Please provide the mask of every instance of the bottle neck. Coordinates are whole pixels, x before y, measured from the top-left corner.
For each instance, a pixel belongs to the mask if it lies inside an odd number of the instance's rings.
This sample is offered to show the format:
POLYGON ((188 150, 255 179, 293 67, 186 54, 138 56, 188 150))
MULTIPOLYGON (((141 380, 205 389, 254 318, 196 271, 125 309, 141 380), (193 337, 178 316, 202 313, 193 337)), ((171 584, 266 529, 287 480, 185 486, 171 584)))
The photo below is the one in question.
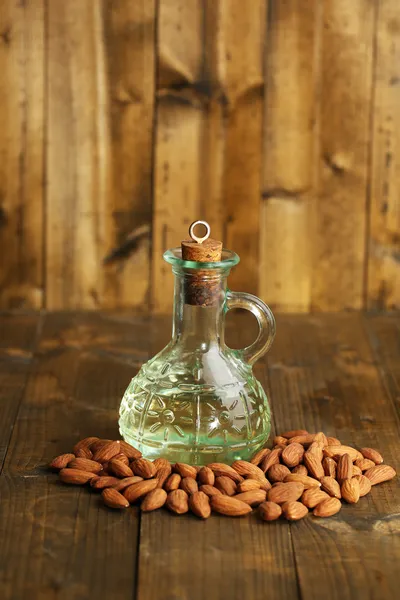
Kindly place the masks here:
POLYGON ((173 327, 173 341, 184 346, 186 350, 207 352, 211 346, 224 346, 224 309, 227 272, 214 272, 194 270, 181 270, 174 272, 175 279, 173 327))

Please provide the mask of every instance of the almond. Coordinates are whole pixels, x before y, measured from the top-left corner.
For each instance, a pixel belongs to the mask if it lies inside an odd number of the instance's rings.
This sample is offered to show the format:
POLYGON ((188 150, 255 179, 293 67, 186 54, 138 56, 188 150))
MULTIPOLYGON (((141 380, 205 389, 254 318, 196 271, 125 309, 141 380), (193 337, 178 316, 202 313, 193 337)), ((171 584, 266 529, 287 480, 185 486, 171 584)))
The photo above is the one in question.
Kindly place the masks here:
POLYGON ((267 473, 269 481, 274 482, 272 483, 279 482, 280 482, 284 480, 286 476, 290 474, 290 470, 284 465, 280 464, 275 464, 270 467, 267 473))
POLYGON ((334 459, 330 457, 324 457, 322 462, 325 475, 331 477, 336 478, 336 469, 337 467, 336 463, 334 459))
POLYGON ((183 514, 189 511, 188 496, 186 492, 181 489, 170 491, 167 497, 166 504, 167 508, 173 512, 177 514, 183 514))
POLYGON ((328 443, 326 435, 322 432, 319 432, 315 434, 314 438, 314 442, 321 443, 323 447, 327 445, 328 445, 328 443))
POLYGON ((214 485, 215 481, 215 477, 214 472, 208 467, 206 466, 201 468, 198 474, 198 480, 200 484, 205 485, 214 485))
MULTIPOLYGON (((156 473, 157 485, 158 488, 163 488, 165 483, 170 476, 171 474, 171 467, 169 466, 167 467, 162 467, 158 469, 156 473)), ((179 474, 178 477, 180 477, 179 474)))
POLYGON ((91 443, 90 445, 90 449, 95 456, 96 452, 105 446, 113 441, 114 440, 104 439, 97 439, 97 440, 91 443))
POLYGON ((352 476, 361 475, 362 473, 361 469, 357 466, 354 464, 352 467, 352 476))
POLYGON ((304 446, 309 446, 314 440, 314 435, 312 434, 301 434, 303 435, 294 436, 290 438, 289 437, 289 442, 292 443, 298 443, 304 446))
POLYGON ((113 488, 120 492, 122 491, 131 485, 132 485, 141 481, 144 479, 138 476, 132 476, 134 477, 130 477, 119 480, 118 483, 113 484, 113 488))
POLYGON ((396 476, 396 472, 391 466, 387 465, 377 465, 364 472, 364 476, 368 478, 373 486, 374 485, 390 480, 396 476))
POLYGON ((113 457, 121 452, 121 446, 119 441, 112 441, 106 443, 99 449, 95 452, 93 450, 93 460, 102 463, 108 462, 113 457))
POLYGON ((311 475, 318 480, 325 475, 321 460, 313 454, 309 454, 305 453, 303 459, 306 467, 311 475))
POLYGON ((212 496, 210 500, 212 510, 219 513, 223 515, 234 517, 243 516, 251 512, 252 512, 252 508, 246 503, 231 497, 222 494, 212 496))
POLYGON ((132 477, 134 474, 130 467, 125 464, 120 460, 114 458, 109 461, 108 466, 108 470, 117 477, 122 478, 132 477))
POLYGON ((233 496, 236 492, 236 484, 230 477, 224 476, 218 476, 220 477, 216 477, 215 483, 215 487, 219 490, 220 490, 222 494, 229 496, 233 496))
POLYGON ((285 432, 280 435, 285 438, 290 439, 294 437, 310 435, 308 434, 310 433, 306 430, 302 429, 297 429, 299 430, 290 430, 285 432))
POLYGON ((325 492, 318 488, 311 488, 304 491, 301 497, 301 501, 305 506, 309 508, 313 508, 317 505, 324 500, 329 498, 329 495, 325 492))
POLYGON ((157 479, 150 479, 148 480, 144 480, 133 484, 129 486, 124 490, 123 494, 130 504, 134 503, 138 499, 144 496, 155 488, 157 484, 157 479))
POLYGON ((78 485, 83 485, 90 481, 93 477, 97 476, 94 473, 71 468, 64 468, 59 472, 59 476, 62 482, 69 484, 78 485))
POLYGON ((258 505, 266 501, 266 497, 267 493, 263 490, 259 489, 240 493, 235 496, 235 499, 239 500, 248 504, 253 507, 258 505))
POLYGON ((157 474, 162 470, 169 470, 170 474, 172 471, 172 467, 169 461, 163 458, 158 458, 153 461, 153 464, 156 469, 157 474))
POLYGON ((341 445, 341 441, 336 438, 331 436, 328 436, 327 439, 327 445, 330 446, 337 446, 341 445))
POLYGON ((206 484, 200 486, 199 490, 204 493, 209 497, 213 496, 214 495, 220 495, 222 494, 220 490, 219 491, 216 487, 206 484))
POLYGON ((127 456, 122 452, 120 452, 120 453, 114 456, 112 460, 117 460, 123 463, 124 465, 129 466, 129 460, 127 456))
POLYGON ((286 476, 284 480, 285 483, 292 482, 298 482, 304 485, 304 489, 317 488, 321 485, 319 481, 311 477, 302 475, 301 474, 289 473, 290 474, 286 476))
POLYGON ((382 464, 383 462, 383 458, 379 452, 378 451, 371 448, 361 448, 361 453, 364 458, 372 461, 377 465, 382 464))
POLYGON ((198 485, 195 479, 194 479, 190 477, 186 477, 181 480, 180 485, 180 489, 182 489, 189 495, 193 494, 193 493, 198 491, 198 485))
POLYGON ((257 452, 252 458, 250 462, 253 464, 257 466, 266 458, 271 451, 270 449, 266 448, 264 448, 257 452))
POLYGON ((337 513, 341 510, 341 503, 339 499, 333 497, 326 499, 316 506, 312 514, 317 517, 328 517, 332 516, 337 513))
POLYGON ((302 494, 304 490, 304 484, 297 482, 290 482, 286 483, 279 483, 272 487, 268 494, 268 500, 275 503, 280 504, 290 501, 294 501, 298 499, 302 494))
POLYGON ((354 464, 356 466, 361 469, 362 472, 367 470, 372 467, 376 465, 375 464, 372 460, 364 458, 362 459, 357 459, 354 464))
POLYGON ((266 521, 272 521, 278 519, 282 513, 281 506, 273 502, 268 501, 262 503, 259 507, 258 511, 262 519, 266 521))
POLYGON ((92 446, 94 443, 99 441, 99 437, 87 437, 77 442, 73 448, 73 453, 76 455, 78 451, 82 449, 83 448, 88 448, 93 452, 92 446))
POLYGON ((264 472, 258 467, 249 462, 241 460, 233 462, 232 467, 239 475, 249 477, 256 479, 264 480, 265 476, 264 472))
POLYGON ((333 477, 329 476, 325 476, 321 478, 321 489, 327 493, 332 497, 341 498, 341 494, 340 487, 339 483, 333 477))
POLYGON ((286 446, 288 442, 288 439, 282 436, 275 436, 273 440, 273 446, 280 445, 286 446))
POLYGON ((179 474, 182 478, 187 477, 191 477, 195 479, 196 479, 197 475, 197 471, 195 467, 187 464, 185 463, 176 463, 173 467, 174 472, 179 474))
POLYGON ((366 495, 371 491, 371 486, 372 488, 371 482, 368 478, 363 475, 356 475, 355 478, 359 482, 360 492, 360 497, 362 497, 366 495))
POLYGON ((167 492, 160 488, 156 488, 147 494, 142 502, 141 507, 142 512, 148 512, 159 509, 166 503, 167 497, 167 492))
POLYGON ((108 487, 112 487, 116 484, 119 483, 119 479, 116 478, 111 476, 99 476, 101 477, 95 476, 97 477, 93 477, 90 481, 90 485, 93 489, 97 490, 101 490, 108 487))
POLYGON ((337 464, 336 473, 336 477, 337 481, 341 484, 344 480, 352 478, 353 468, 353 464, 349 454, 346 453, 339 457, 337 464))
POLYGON ((322 461, 323 457, 323 450, 324 446, 321 442, 313 441, 308 448, 306 454, 308 455, 313 454, 318 460, 322 461))
POLYGON ((77 458, 81 458, 92 459, 93 455, 92 451, 87 447, 81 447, 76 451, 75 455, 77 458))
POLYGON ((252 479, 248 479, 238 484, 237 485, 237 493, 241 493, 253 490, 260 489, 261 485, 261 483, 257 480, 252 479))
POLYGON ((274 445, 273 448, 274 449, 280 449, 281 451, 287 446, 282 444, 276 444, 278 445, 274 445))
POLYGON ((352 447, 343 445, 333 446, 326 446, 324 449, 324 456, 327 456, 331 458, 338 457, 346 453, 350 455, 352 461, 362 458, 362 454, 352 447))
POLYGON ((260 489, 262 489, 265 491, 269 491, 271 488, 271 483, 265 478, 262 480, 258 480, 260 484, 260 489))
POLYGON ((121 439, 120 444, 121 452, 122 452, 127 456, 130 461, 133 460, 140 458, 142 455, 142 453, 127 442, 121 439))
POLYGON ((178 489, 182 478, 181 477, 178 473, 172 473, 167 479, 164 485, 164 489, 168 492, 178 489))
POLYGON ((55 469, 59 470, 63 469, 67 467, 68 463, 75 459, 75 455, 71 453, 67 453, 58 456, 53 459, 49 465, 49 467, 55 469))
POLYGON ((351 478, 353 479, 348 479, 344 480, 341 486, 341 493, 342 497, 346 502, 351 503, 357 503, 359 499, 360 495, 360 488, 359 483, 357 479, 351 478))
POLYGON ((129 502, 121 493, 116 490, 112 488, 107 488, 102 490, 102 498, 105 505, 112 508, 117 509, 121 509, 129 507, 129 502))
POLYGON ((262 461, 260 465, 261 470, 265 473, 272 465, 277 464, 279 463, 279 459, 281 454, 282 454, 282 449, 278 448, 271 451, 262 461))
POLYGON ((209 517, 211 513, 211 509, 209 497, 202 491, 198 491, 194 493, 189 497, 189 506, 191 511, 197 516, 201 518, 205 519, 209 517))
POLYGON ((302 464, 297 466, 292 469, 292 474, 308 475, 308 473, 307 469, 304 464, 303 466, 302 464))
POLYGON ((304 448, 301 444, 295 443, 290 443, 283 449, 281 457, 282 461, 284 462, 286 466, 291 468, 299 465, 303 458, 304 452, 304 448))
POLYGON ((100 473, 103 469, 102 464, 92 460, 84 458, 75 458, 68 463, 68 468, 81 470, 82 471, 90 472, 96 474, 100 473))
POLYGON ((306 506, 300 502, 294 501, 286 501, 282 506, 282 510, 284 517, 288 520, 295 521, 299 520, 303 518, 308 514, 308 510, 306 506))
POLYGON ((243 476, 239 475, 237 471, 231 467, 222 463, 212 463, 207 465, 214 473, 215 477, 222 476, 230 477, 234 482, 238 483, 243 481, 243 476))
POLYGON ((132 470, 134 474, 143 478, 144 479, 150 479, 154 477, 157 473, 156 468, 152 462, 144 458, 139 458, 133 461, 132 461, 130 465, 132 470))

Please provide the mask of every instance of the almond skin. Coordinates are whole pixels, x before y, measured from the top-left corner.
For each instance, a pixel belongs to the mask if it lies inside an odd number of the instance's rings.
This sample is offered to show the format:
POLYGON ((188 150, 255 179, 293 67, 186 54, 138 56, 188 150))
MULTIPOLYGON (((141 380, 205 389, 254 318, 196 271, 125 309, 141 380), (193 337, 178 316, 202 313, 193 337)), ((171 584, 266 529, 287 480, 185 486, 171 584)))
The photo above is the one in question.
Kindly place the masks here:
POLYGON ((326 492, 329 496, 337 498, 341 498, 341 494, 340 487, 339 483, 332 477, 328 476, 325 476, 321 478, 321 489, 326 492))
POLYGON ((362 473, 361 469, 357 466, 354 463, 352 466, 352 475, 353 477, 357 475, 361 475, 362 473))
POLYGON ((176 463, 173 467, 173 471, 181 476, 182 478, 187 477, 191 477, 195 479, 196 479, 197 475, 197 471, 195 467, 191 466, 184 463, 176 463))
POLYGON ((290 473, 290 474, 286 476, 284 481, 285 483, 292 482, 298 482, 303 484, 304 485, 304 489, 315 488, 319 488, 321 485, 319 481, 314 478, 307 476, 302 475, 293 473, 290 473))
POLYGON ((71 468, 63 468, 59 473, 59 477, 61 481, 68 484, 77 485, 83 485, 89 482, 92 478, 96 476, 94 473, 71 468))
POLYGON ((189 511, 188 496, 186 492, 181 489, 170 491, 167 497, 166 504, 167 508, 173 512, 177 514, 183 514, 189 511))
POLYGON ((295 521, 299 520, 303 518, 308 514, 308 510, 306 506, 300 502, 294 501, 288 501, 283 504, 282 507, 283 516, 288 520, 295 521))
POLYGON ((341 441, 336 438, 331 436, 327 436, 327 445, 330 446, 337 446, 341 445, 341 441))
POLYGON ((395 477, 396 472, 390 465, 377 465, 371 468, 364 472, 364 476, 370 480, 372 486, 383 482, 388 481, 395 477))
POLYGON ((303 465, 302 464, 297 466, 292 469, 292 474, 296 474, 303 475, 307 476, 308 474, 307 468, 303 465))
POLYGON ((179 488, 180 483, 182 479, 182 477, 177 473, 172 473, 167 479, 164 485, 164 489, 168 492, 173 491, 179 488))
POLYGON ((90 472, 96 474, 100 473, 103 469, 103 465, 90 459, 82 458, 75 458, 68 463, 68 468, 81 470, 82 471, 90 472))
POLYGON ((159 509, 166 503, 167 497, 167 492, 160 488, 156 488, 148 493, 143 500, 141 507, 142 512, 148 512, 159 509))
POLYGON ((215 482, 215 477, 214 472, 208 467, 206 466, 201 468, 197 476, 198 480, 198 482, 202 485, 211 485, 213 486, 215 482))
POLYGON ((282 437, 289 439, 300 436, 304 436, 309 435, 309 432, 306 430, 302 429, 298 429, 296 430, 292 430, 286 431, 280 435, 282 435, 282 437))
MULTIPOLYGON (((171 474, 171 467, 169 466, 167 467, 162 467, 158 469, 156 474, 157 486, 159 488, 163 488, 166 482, 170 476, 171 474)), ((178 477, 180 477, 179 474, 178 477)))
POLYGON ((139 458, 131 462, 130 466, 134 474, 143 478, 144 479, 149 479, 154 478, 157 472, 156 468, 152 462, 144 458, 139 458))
POLYGON ((291 438, 289 438, 289 442, 292 443, 298 443, 304 446, 309 446, 314 440, 314 434, 301 434, 303 435, 294 436, 291 438))
POLYGON ((264 472, 258 467, 247 461, 238 460, 233 463, 232 467, 239 475, 253 478, 254 479, 259 479, 264 480, 265 476, 264 472))
POLYGON ((362 472, 367 470, 372 467, 376 465, 375 464, 372 460, 364 458, 362 459, 357 459, 354 464, 356 466, 361 469, 362 472))
POLYGON ((291 474, 289 469, 285 465, 279 464, 275 464, 270 467, 267 472, 268 480, 273 483, 278 482, 280 482, 284 480, 286 476, 291 474))
POLYGON ((371 448, 361 448, 361 450, 360 451, 363 457, 372 461, 377 465, 382 464, 383 462, 383 458, 381 454, 378 451, 371 448))
POLYGON ((363 475, 356 475, 355 478, 359 482, 360 492, 360 497, 362 497, 368 494, 371 490, 372 485, 369 479, 363 475))
POLYGON ((214 495, 220 495, 222 494, 220 490, 213 486, 205 484, 205 485, 200 486, 199 491, 201 491, 207 495, 209 497, 213 496, 214 495))
POLYGON ((266 501, 266 497, 267 493, 263 490, 259 489, 260 490, 253 490, 246 492, 241 493, 236 495, 235 498, 236 499, 246 503, 253 507, 258 505, 266 501))
POLYGON ((102 490, 102 497, 104 504, 111 508, 118 509, 123 509, 129 507, 129 503, 125 497, 121 493, 116 490, 112 488, 107 488, 102 490))
POLYGON ((201 491, 197 491, 189 497, 189 507, 192 512, 197 516, 204 519, 208 518, 211 514, 211 509, 209 497, 205 493, 201 491))
POLYGON ((95 477, 90 480, 90 485, 93 489, 97 490, 101 490, 108 487, 112 487, 120 481, 115 477, 109 476, 101 476, 99 477, 95 477))
POLYGON ((337 464, 336 473, 336 477, 337 481, 341 484, 345 480, 351 478, 353 473, 353 464, 350 455, 346 453, 340 456, 337 464))
POLYGON ((123 463, 124 465, 129 466, 129 460, 127 456, 124 453, 120 452, 120 453, 114 456, 112 460, 117 460, 123 463))
POLYGON ((93 455, 92 451, 87 447, 82 447, 77 450, 75 455, 77 458, 81 458, 92 459, 93 455))
POLYGON ((105 444, 93 454, 93 460, 98 462, 103 463, 110 461, 113 457, 121 452, 121 445, 119 441, 112 441, 105 444))
POLYGON ((273 502, 268 501, 262 503, 259 507, 258 511, 261 518, 266 521, 273 521, 277 519, 281 516, 282 512, 281 506, 273 502))
POLYGON ((325 475, 321 460, 313 454, 309 454, 305 453, 304 456, 304 463, 310 474, 311 475, 318 480, 325 475))
POLYGON ((124 490, 123 494, 130 504, 134 503, 135 501, 144 496, 151 491, 156 488, 157 482, 154 478, 150 480, 144 480, 133 484, 128 487, 124 490))
POLYGON ((322 432, 317 432, 314 437, 314 442, 321 443, 323 447, 328 445, 328 443, 326 435, 322 432))
POLYGON ((121 439, 120 444, 121 452, 122 452, 127 456, 130 461, 133 460, 140 458, 142 455, 142 453, 127 442, 121 439))
POLYGON ((119 480, 115 485, 114 483, 113 488, 120 492, 122 491, 131 485, 132 485, 141 481, 144 479, 138 476, 132 476, 134 477, 130 477, 119 480))
POLYGON ((194 479, 190 477, 186 477, 181 480, 180 485, 180 489, 182 489, 189 495, 190 495, 198 491, 198 485, 195 479, 194 479))
POLYGON ((260 465, 261 470, 265 473, 272 465, 277 464, 281 461, 279 459, 282 452, 282 451, 281 447, 277 449, 273 449, 262 461, 260 465))
POLYGON ((169 461, 163 458, 158 458, 153 461, 153 464, 156 469, 157 475, 161 470, 165 469, 165 470, 169 469, 170 474, 172 471, 172 467, 169 461))
POLYGON ((343 499, 348 503, 357 503, 359 499, 360 495, 360 488, 358 480, 353 478, 344 480, 341 486, 341 494, 343 499))
POLYGON ((93 455, 95 455, 97 451, 113 441, 114 440, 104 439, 98 439, 90 444, 90 450, 92 451, 93 455))
POLYGON ((261 485, 259 481, 258 480, 250 479, 246 479, 246 480, 238 484, 237 485, 237 493, 241 493, 258 489, 260 489, 261 485))
POLYGON ((341 503, 339 499, 333 497, 324 500, 314 508, 313 515, 317 517, 328 517, 332 516, 337 513, 341 510, 341 503))
POLYGON ((334 459, 330 457, 324 457, 322 463, 325 475, 331 477, 336 478, 336 467, 337 467, 336 463, 334 459))
POLYGON ((246 515, 251 512, 252 512, 252 508, 246 503, 231 497, 224 495, 213 495, 210 500, 212 510, 226 516, 237 517, 246 515))
POLYGON ((222 463, 211 463, 207 465, 214 473, 216 477, 223 476, 230 477, 234 482, 238 483, 244 480, 243 478, 236 470, 229 466, 222 463))
POLYGON ((258 466, 268 455, 271 451, 270 449, 266 448, 264 448, 257 452, 252 458, 250 462, 255 465, 258 466))
POLYGON ((329 498, 328 494, 318 488, 311 488, 304 491, 301 497, 301 502, 308 508, 312 509, 324 500, 329 498))
POLYGON ((285 502, 296 501, 302 494, 304 490, 304 484, 297 482, 290 482, 288 483, 279 483, 272 487, 268 494, 268 500, 277 504, 281 504, 285 502))
POLYGON ((108 470, 117 477, 122 478, 133 477, 134 475, 133 471, 125 464, 120 460, 114 458, 109 461, 108 466, 108 470))
POLYGON ((304 452, 304 448, 301 444, 295 443, 290 443, 284 448, 282 452, 281 459, 286 466, 292 468, 300 464, 303 458, 304 452))
POLYGON ((280 445, 286 446, 288 442, 288 439, 282 436, 275 436, 273 440, 273 446, 280 445))
POLYGON ((323 450, 324 446, 321 442, 313 441, 311 445, 308 448, 306 454, 308 455, 313 454, 318 460, 322 461, 323 457, 323 450))
POLYGON ((75 455, 71 453, 65 453, 67 454, 63 454, 56 457, 50 462, 49 466, 50 468, 60 470, 66 468, 69 463, 73 460, 75 459, 75 455))
POLYGON ((218 476, 220 477, 216 477, 215 483, 215 487, 223 494, 228 496, 232 496, 235 495, 236 491, 236 483, 230 478, 226 476, 218 476))
POLYGON ((83 448, 89 448, 93 453, 92 446, 94 443, 99 441, 99 437, 87 437, 77 442, 73 448, 73 453, 76 455, 79 450, 83 448))
POLYGON ((362 454, 352 447, 343 445, 338 446, 326 446, 324 449, 324 455, 332 458, 341 456, 346 453, 350 455, 352 461, 362 458, 362 454))

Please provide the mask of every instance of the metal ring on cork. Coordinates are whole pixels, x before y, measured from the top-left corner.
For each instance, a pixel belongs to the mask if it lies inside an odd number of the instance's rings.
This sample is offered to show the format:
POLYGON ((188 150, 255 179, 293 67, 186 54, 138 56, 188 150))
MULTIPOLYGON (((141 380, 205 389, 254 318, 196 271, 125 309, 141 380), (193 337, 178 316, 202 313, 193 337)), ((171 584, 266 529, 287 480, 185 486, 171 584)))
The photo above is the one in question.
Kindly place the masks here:
POLYGON ((205 221, 201 220, 197 220, 190 225, 189 230, 189 234, 191 238, 199 244, 202 244, 209 237, 210 233, 210 228, 209 224, 205 221), (206 233, 203 237, 199 237, 194 234, 194 228, 198 225, 204 225, 206 229, 206 233))

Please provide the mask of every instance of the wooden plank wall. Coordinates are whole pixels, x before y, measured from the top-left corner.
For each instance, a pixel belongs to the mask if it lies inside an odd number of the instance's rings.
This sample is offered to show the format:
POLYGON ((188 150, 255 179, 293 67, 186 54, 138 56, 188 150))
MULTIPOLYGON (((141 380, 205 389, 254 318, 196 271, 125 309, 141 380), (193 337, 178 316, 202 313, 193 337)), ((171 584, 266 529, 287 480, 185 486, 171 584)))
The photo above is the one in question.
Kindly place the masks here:
POLYGON ((185 238, 190 221, 201 217, 209 220, 214 235, 241 255, 241 263, 231 275, 230 287, 258 294, 277 310, 302 312, 350 309, 391 309, 400 307, 400 3, 396 0, 161 0, 1 0, 0 13, 0 308, 70 309, 130 308, 143 311, 167 312, 171 309, 173 283, 170 268, 162 259, 162 251, 185 238))

